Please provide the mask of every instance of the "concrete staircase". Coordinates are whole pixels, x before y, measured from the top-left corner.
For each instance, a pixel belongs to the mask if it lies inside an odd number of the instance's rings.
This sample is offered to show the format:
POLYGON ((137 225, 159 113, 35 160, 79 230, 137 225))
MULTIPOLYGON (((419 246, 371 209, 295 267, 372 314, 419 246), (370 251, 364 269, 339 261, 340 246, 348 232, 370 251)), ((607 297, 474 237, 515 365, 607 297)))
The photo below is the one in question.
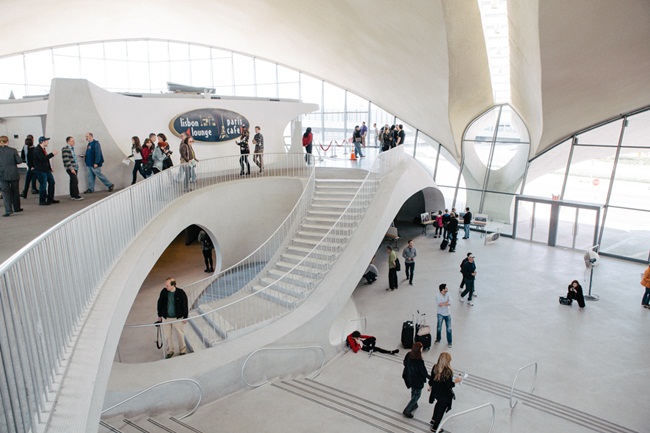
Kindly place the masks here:
POLYGON ((235 336, 237 332, 245 332, 291 311, 303 302, 315 288, 343 250, 349 238, 365 213, 365 209, 369 203, 364 203, 364 209, 356 212, 349 212, 344 222, 340 223, 335 233, 328 233, 346 210, 364 182, 360 179, 316 179, 314 194, 309 208, 294 235, 264 268, 253 281, 232 296, 200 305, 197 309, 190 312, 190 317, 195 317, 201 314, 240 300, 236 308, 242 312, 256 312, 251 315, 241 314, 229 314, 230 319, 226 319, 223 314, 216 313, 208 314, 191 321, 186 334, 186 340, 191 349, 195 351, 214 346, 226 338, 235 336), (252 293, 258 296, 248 296, 252 293))
POLYGON ((101 420, 99 426, 98 433, 129 433, 134 432, 157 433, 204 433, 185 422, 178 419, 172 416, 159 416, 152 418, 146 415, 140 415, 136 417, 126 418, 123 416, 118 416, 105 420, 101 420))

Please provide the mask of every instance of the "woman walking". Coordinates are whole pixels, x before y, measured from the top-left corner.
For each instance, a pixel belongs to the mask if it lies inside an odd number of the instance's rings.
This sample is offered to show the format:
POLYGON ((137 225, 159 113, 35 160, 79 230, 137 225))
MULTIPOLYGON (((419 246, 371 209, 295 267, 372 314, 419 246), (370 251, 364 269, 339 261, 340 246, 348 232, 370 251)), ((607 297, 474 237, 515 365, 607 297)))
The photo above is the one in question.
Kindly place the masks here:
POLYGON ((237 144, 240 148, 240 153, 241 155, 239 161, 241 169, 240 176, 246 175, 250 175, 250 164, 248 160, 248 155, 250 154, 250 150, 248 142, 249 140, 249 132, 247 126, 241 126, 241 133, 239 141, 237 144), (244 165, 246 165, 247 169, 246 174, 244 170, 244 165))
MULTIPOLYGON (((436 401, 431 422, 431 431, 435 432, 440 424, 445 412, 451 411, 452 401, 455 397, 453 390, 454 385, 462 381, 461 377, 453 378, 453 371, 450 366, 451 356, 448 352, 442 352, 439 357, 438 361, 434 366, 431 373, 428 390, 430 391, 429 402, 431 404, 436 401)), ((441 433, 445 430, 440 430, 441 433)))
POLYGON ((142 148, 139 137, 133 135, 132 140, 132 151, 131 155, 134 159, 134 167, 132 173, 132 181, 131 185, 135 184, 137 179, 137 174, 140 173, 143 178, 146 178, 142 170, 143 159, 142 148))
POLYGON ((415 342, 412 347, 411 351, 406 355, 403 362, 404 366, 403 378, 407 387, 411 389, 411 399, 403 411, 403 415, 408 418, 413 418, 412 412, 418 408, 418 401, 425 383, 430 376, 427 371, 422 356, 423 346, 421 342, 415 342))

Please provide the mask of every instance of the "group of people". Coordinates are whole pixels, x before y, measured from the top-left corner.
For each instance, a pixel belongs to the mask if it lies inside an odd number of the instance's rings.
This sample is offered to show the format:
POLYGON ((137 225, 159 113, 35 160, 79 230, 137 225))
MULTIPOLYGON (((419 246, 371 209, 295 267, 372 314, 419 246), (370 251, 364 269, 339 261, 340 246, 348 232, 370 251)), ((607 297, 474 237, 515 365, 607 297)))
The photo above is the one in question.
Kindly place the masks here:
MULTIPOLYGON (((239 139, 236 143, 240 149, 240 157, 239 161, 241 170, 240 171, 240 176, 250 175, 250 164, 248 158, 250 154, 250 148, 249 144, 250 134, 247 126, 242 125, 240 129, 240 135, 239 139)), ((259 126, 255 126, 255 134, 252 141, 254 148, 253 162, 258 166, 260 174, 262 174, 264 169, 264 161, 263 157, 264 149, 264 138, 261 133, 261 129, 259 126)))
MULTIPOLYGON (((441 352, 436 363, 429 374, 422 357, 423 346, 421 342, 415 342, 403 361, 404 367, 402 377, 407 388, 411 389, 411 397, 402 414, 408 418, 413 418, 413 413, 418 407, 418 402, 425 384, 428 380, 429 404, 435 404, 431 421, 431 431, 437 431, 445 412, 451 411, 452 401, 455 397, 453 390, 456 384, 462 382, 463 376, 455 376, 451 366, 451 355, 447 352, 441 352)), ((394 355, 399 353, 399 349, 389 350, 376 346, 376 336, 362 334, 358 331, 354 331, 346 337, 346 345, 355 353, 361 350, 370 354, 375 352, 394 355)))
MULTIPOLYGON (((56 150, 48 151, 50 137, 40 136, 36 146, 32 135, 28 135, 25 140, 25 144, 19 156, 17 150, 8 146, 9 140, 7 136, 0 136, 0 186, 2 190, 5 207, 5 216, 9 216, 13 213, 22 211, 20 198, 26 199, 30 186, 32 194, 39 194, 39 205, 46 206, 61 202, 55 198, 55 182, 50 160, 60 152, 56 150), (20 178, 17 166, 23 162, 27 164, 27 169, 23 191, 19 193, 19 182, 20 178), (38 189, 35 188, 38 180, 38 189)), ((113 191, 114 185, 101 171, 104 160, 100 143, 94 138, 93 133, 89 132, 84 135, 87 142, 84 159, 87 170, 87 188, 85 193, 93 193, 95 188, 95 179, 98 178, 107 188, 109 192, 113 191)), ((63 165, 69 177, 70 199, 75 200, 84 200, 79 191, 79 182, 78 178, 79 168, 78 156, 75 149, 76 142, 73 136, 67 136, 66 142, 61 151, 63 165)))
POLYGON ((449 252, 452 253, 456 251, 459 227, 459 218, 462 218, 463 223, 464 235, 461 239, 469 239, 470 235, 470 226, 472 219, 472 214, 469 207, 466 207, 462 217, 457 213, 455 208, 452 208, 451 213, 447 208, 445 211, 439 210, 437 216, 436 214, 433 220, 433 224, 435 228, 434 238, 442 238, 448 240, 449 244, 449 252))

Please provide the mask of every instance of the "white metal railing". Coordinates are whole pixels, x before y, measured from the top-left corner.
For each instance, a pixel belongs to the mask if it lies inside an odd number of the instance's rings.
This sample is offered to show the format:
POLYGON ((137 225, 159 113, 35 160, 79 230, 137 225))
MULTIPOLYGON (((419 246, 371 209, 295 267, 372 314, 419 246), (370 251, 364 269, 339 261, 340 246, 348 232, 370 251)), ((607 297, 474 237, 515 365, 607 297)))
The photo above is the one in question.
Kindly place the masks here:
MULTIPOLYGON (((174 167, 116 193, 63 220, 42 234, 0 265, 0 309, 3 324, 0 328, 0 399, 2 406, 0 413, 0 431, 28 432, 47 421, 57 388, 65 372, 66 360, 87 312, 108 274, 123 252, 152 219, 171 203, 189 191, 241 178, 238 155, 201 161, 191 174, 186 165, 174 167)), ((314 168, 304 164, 303 154, 265 154, 265 176, 307 177, 314 168)))
MULTIPOLYGON (((254 325, 265 323, 283 316, 294 310, 303 303, 311 292, 332 267, 345 247, 354 230, 364 216, 367 208, 371 202, 382 178, 401 163, 405 157, 402 146, 389 151, 381 153, 372 166, 350 203, 323 238, 308 252, 304 258, 283 274, 263 283, 263 288, 258 291, 243 290, 257 284, 263 275, 250 280, 245 287, 221 301, 222 305, 212 308, 206 305, 207 311, 200 310, 186 320, 200 335, 201 343, 206 347, 213 346, 226 339, 231 332, 255 329, 254 325), (263 300, 265 295, 284 281, 290 281, 308 288, 299 300, 294 299, 281 306, 276 303, 263 300), (306 263, 309 263, 310 274, 305 273, 306 263)), ((132 328, 149 329, 156 325, 151 324, 128 325, 132 328)), ((275 263, 272 257, 266 264, 268 268, 275 263)), ((281 248, 276 251, 276 258, 285 251, 281 248)), ((232 292, 227 283, 223 290, 232 292)), ((300 225, 303 220, 294 220, 295 224, 300 225)), ((292 241, 287 237, 286 242, 292 241)), ((122 353, 121 360, 125 358, 122 353)))
POLYGON ((189 412, 182 416, 176 416, 174 417, 181 420, 193 414, 201 403, 203 396, 203 391, 199 383, 192 379, 186 378, 181 379, 174 379, 166 381, 161 382, 157 384, 151 386, 137 393, 130 397, 125 399, 120 402, 113 405, 101 411, 102 415, 109 411, 126 403, 140 396, 157 387, 171 383, 180 382, 188 382, 195 386, 199 391, 199 396, 196 403, 193 407, 189 412))
POLYGON ((479 410, 485 407, 490 407, 492 413, 490 426, 488 432, 489 433, 491 432, 496 416, 494 404, 490 403, 486 403, 479 406, 457 413, 451 415, 442 421, 438 427, 434 432, 438 433, 443 431, 442 426, 451 419, 456 417, 461 416, 474 411, 479 410))
MULTIPOLYGON (((320 365, 311 379, 315 379, 320 373, 323 367, 325 360, 325 350, 320 346, 303 346, 299 347, 265 347, 255 350, 247 357, 242 366, 241 376, 244 383, 248 386, 254 388, 267 384, 269 380, 266 376, 262 382, 255 384, 249 383, 246 379, 246 368, 251 358, 258 353, 265 351, 293 351, 316 350, 320 352, 320 365)), ((292 363, 290 365, 303 365, 303 361, 301 358, 300 362, 292 363)), ((287 371, 285 374, 295 373, 295 371, 287 371)), ((287 362, 282 365, 289 365, 287 362)))
POLYGON ((538 366, 537 362, 533 362, 522 367, 518 369, 513 382, 509 396, 509 404, 512 410, 517 404, 519 400, 513 401, 513 396, 517 379, 520 372, 525 369, 529 367, 534 366, 534 371, 532 383, 530 393, 532 393, 535 387, 537 375, 538 366))

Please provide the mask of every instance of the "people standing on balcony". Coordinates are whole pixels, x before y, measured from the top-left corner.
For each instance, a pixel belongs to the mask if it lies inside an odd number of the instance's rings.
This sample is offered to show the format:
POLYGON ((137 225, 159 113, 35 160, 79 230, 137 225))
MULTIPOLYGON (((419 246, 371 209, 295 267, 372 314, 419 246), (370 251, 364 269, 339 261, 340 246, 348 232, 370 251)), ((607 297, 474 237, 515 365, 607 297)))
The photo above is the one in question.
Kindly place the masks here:
POLYGON ((204 272, 208 273, 210 272, 214 272, 214 269, 212 253, 214 246, 212 241, 209 235, 203 230, 201 230, 198 236, 198 240, 201 245, 202 252, 206 268, 205 268, 204 272))
POLYGON ((363 158, 364 156, 361 151, 362 137, 361 133, 360 128, 357 124, 354 129, 353 136, 354 150, 356 158, 363 158))
POLYGON ((385 124, 385 125, 382 129, 381 133, 382 151, 388 151, 392 147, 393 141, 392 131, 390 129, 388 124, 385 124))
POLYGON ((4 135, 0 137, 0 187, 5 209, 4 217, 9 217, 13 212, 22 212, 19 189, 20 176, 17 165, 23 162, 16 149, 8 146, 9 141, 8 137, 4 135))
POLYGON ((374 135, 374 147, 378 147, 379 134, 379 130, 377 128, 377 124, 375 123, 373 123, 374 135))
POLYGON ((397 137, 397 133, 395 125, 391 125, 390 127, 391 141, 390 147, 391 149, 396 147, 397 137))
POLYGON ((75 139, 71 136, 66 137, 66 145, 61 150, 61 154, 64 167, 69 177, 69 188, 70 198, 73 200, 83 200, 84 198, 79 194, 78 179, 78 175, 79 167, 77 157, 75 150, 75 139))
POLYGON ((143 143, 141 151, 142 159, 142 164, 141 168, 143 177, 148 178, 152 173, 153 166, 152 143, 150 139, 146 138, 143 143))
POLYGON ((144 178, 146 178, 142 170, 143 162, 142 145, 141 145, 139 137, 133 135, 132 140, 131 156, 130 156, 134 158, 134 167, 132 173, 132 181, 131 185, 136 183, 138 172, 144 178))
POLYGON ((356 353, 360 350, 371 353, 376 351, 376 352, 388 354, 395 354, 399 353, 399 349, 391 350, 387 350, 376 346, 376 339, 374 336, 361 334, 359 331, 354 331, 346 337, 346 345, 351 348, 354 353, 356 353))
POLYGON ((186 193, 189 189, 189 182, 193 183, 196 182, 196 165, 198 162, 193 147, 194 137, 185 135, 185 137, 181 143, 179 149, 181 165, 183 171, 184 181, 184 186, 186 193))
POLYGON ((33 161, 34 143, 34 139, 33 135, 29 134, 25 139, 25 144, 22 150, 21 155, 22 161, 27 164, 27 168, 24 187, 21 197, 26 199, 28 190, 31 182, 31 190, 32 194, 38 194, 38 191, 36 187, 36 183, 37 179, 34 169, 33 161))
POLYGON ((417 252, 413 245, 413 240, 409 240, 408 245, 403 251, 402 255, 404 259, 406 278, 409 282, 409 285, 413 285, 413 278, 415 263, 415 257, 417 256, 417 252))
POLYGON ((153 166, 152 171, 154 175, 172 166, 171 157, 172 151, 170 151, 168 143, 166 141, 166 137, 162 132, 152 140, 152 143, 156 143, 156 138, 158 139, 152 154, 153 160, 153 166))
POLYGON ((187 319, 189 314, 187 294, 181 288, 177 287, 176 279, 168 277, 165 282, 165 286, 160 293, 157 305, 158 319, 163 322, 163 329, 166 341, 166 358, 170 358, 175 354, 174 349, 173 334, 176 334, 178 342, 179 355, 185 355, 187 350, 184 335, 184 326, 187 320, 176 321, 180 319, 187 319))
POLYGON ((396 125, 396 146, 401 145, 403 145, 405 140, 405 133, 403 129, 403 124, 398 124, 400 125, 396 125))
POLYGON ((250 154, 249 143, 249 133, 248 128, 243 124, 240 129, 241 133, 239 140, 236 144, 240 147, 240 157, 239 161, 241 170, 240 171, 240 176, 246 175, 250 175, 250 164, 248 160, 248 155, 250 154), (245 172, 244 166, 246 166, 246 170, 245 172))
POLYGON ((442 352, 439 356, 438 362, 433 367, 430 377, 428 390, 430 391, 429 402, 431 404, 436 403, 434 407, 431 423, 431 431, 436 431, 445 413, 451 410, 452 406, 452 401, 455 397, 453 390, 455 384, 462 381, 461 377, 454 378, 453 370, 450 365, 451 359, 451 355, 447 352, 442 352))
POLYGON ((312 152, 312 148, 313 136, 311 127, 308 127, 303 135, 302 140, 302 144, 305 150, 305 162, 309 165, 311 164, 312 152))
POLYGON ((391 246, 387 246, 388 259, 389 273, 388 277, 389 281, 389 287, 385 290, 392 290, 398 289, 397 266, 397 257, 396 253, 391 246))
POLYGON ((259 167, 259 173, 263 173, 264 165, 263 157, 264 149, 264 138, 262 134, 261 135, 261 130, 260 126, 255 126, 255 134, 253 138, 253 144, 255 145, 254 150, 253 162, 259 167))
POLYGON ((411 389, 411 399, 403 411, 403 415, 408 418, 413 418, 412 412, 418 408, 418 401, 425 383, 430 376, 427 370, 422 356, 423 346, 422 342, 414 342, 412 347, 405 357, 403 361, 404 368, 402 376, 404 380, 406 387, 411 389))
POLYGON ((95 189, 95 177, 99 178, 102 183, 106 186, 109 192, 113 192, 114 185, 101 171, 104 161, 100 143, 96 140, 91 132, 85 134, 85 138, 88 143, 85 155, 85 163, 87 167, 87 184, 88 182, 87 190, 83 193, 93 193, 95 189))
POLYGON ((59 203, 59 200, 54 200, 55 188, 55 183, 50 162, 51 158, 59 153, 55 150, 50 153, 47 152, 47 148, 50 138, 42 136, 38 139, 39 143, 34 150, 34 169, 39 182, 39 205, 49 205, 59 203))
POLYGON ((361 126, 360 129, 362 141, 362 147, 366 147, 366 140, 368 129, 366 125, 366 122, 364 121, 361 126))
POLYGON ((162 162, 162 171, 170 168, 174 165, 171 158, 172 152, 170 148, 170 145, 168 144, 166 135, 163 133, 157 133, 158 144, 157 148, 161 149, 165 156, 162 162))
POLYGON ((468 239, 470 235, 470 226, 472 218, 472 214, 469 207, 465 207, 465 214, 463 215, 464 229, 465 235, 462 239, 468 239))

